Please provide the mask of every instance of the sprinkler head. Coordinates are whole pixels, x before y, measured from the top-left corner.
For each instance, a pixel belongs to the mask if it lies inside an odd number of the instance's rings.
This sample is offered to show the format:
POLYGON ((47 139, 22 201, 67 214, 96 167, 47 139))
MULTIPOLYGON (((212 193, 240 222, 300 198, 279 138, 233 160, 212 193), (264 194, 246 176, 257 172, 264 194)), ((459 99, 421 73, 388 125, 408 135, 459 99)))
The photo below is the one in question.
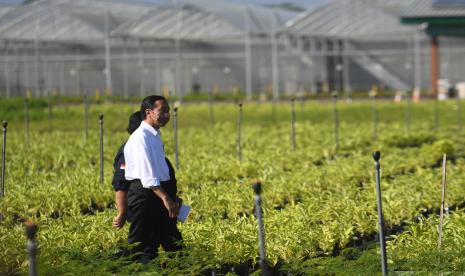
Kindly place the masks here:
POLYGON ((100 114, 99 117, 100 120, 103 120, 104 115, 102 114, 100 114))
POLYGON ((178 107, 176 105, 173 109, 176 114, 178 110, 178 107))
POLYGON ((37 224, 33 223, 34 222, 27 221, 26 223, 25 221, 26 234, 27 238, 31 240, 35 239, 35 238, 38 228, 37 224))
POLYGON ((258 180, 256 181, 253 183, 252 182, 252 187, 255 193, 256 195, 257 193, 257 195, 261 193, 261 181, 258 180))
POLYGON ((8 124, 8 122, 7 121, 3 121, 3 125, 2 123, 4 129, 5 128, 6 128, 8 124))
POLYGON ((377 162, 378 162, 381 156, 381 155, 380 151, 376 151, 372 153, 373 159, 377 162))
POLYGON ((241 108, 242 108, 242 102, 239 102, 238 106, 241 108))

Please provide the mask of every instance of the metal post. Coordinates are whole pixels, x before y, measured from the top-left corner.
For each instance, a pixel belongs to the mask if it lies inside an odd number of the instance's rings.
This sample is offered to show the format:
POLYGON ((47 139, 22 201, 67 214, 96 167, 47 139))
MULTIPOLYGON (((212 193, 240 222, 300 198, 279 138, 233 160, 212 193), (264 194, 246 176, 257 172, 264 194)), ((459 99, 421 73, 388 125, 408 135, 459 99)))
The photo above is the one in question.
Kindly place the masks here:
POLYGON ((440 214, 440 218, 438 231, 439 235, 438 240, 438 249, 441 249, 442 245, 443 229, 444 217, 445 203, 445 199, 446 179, 446 167, 447 157, 445 153, 443 156, 442 177, 441 201, 440 214))
POLYGON ((103 185, 104 179, 104 153, 103 134, 103 114, 100 114, 99 116, 100 134, 100 181, 103 185))
POLYGON ((179 151, 178 140, 177 121, 177 112, 178 108, 176 107, 174 107, 174 111, 173 126, 173 130, 174 136, 173 134, 174 144, 175 156, 176 168, 178 171, 179 167, 179 151))
POLYGON ((292 150, 295 150, 296 148, 296 138, 295 123, 296 119, 295 106, 295 99, 294 96, 291 100, 291 134, 292 150))
POLYGON ((2 162, 1 181, 1 195, 3 198, 4 194, 5 173, 6 155, 6 139, 7 127, 8 123, 7 121, 3 121, 3 134, 2 153, 2 162))
POLYGON ((175 44, 176 61, 175 62, 175 94, 180 101, 182 102, 183 96, 180 90, 181 90, 180 78, 181 64, 181 57, 180 52, 181 48, 180 41, 180 32, 182 28, 183 12, 183 7, 178 4, 176 7, 177 10, 176 15, 176 27, 175 44))
POLYGON ((128 77, 128 64, 127 45, 127 39, 125 38, 123 38, 123 50, 124 48, 123 57, 123 63, 124 61, 123 70, 123 83, 124 89, 123 94, 124 92, 124 97, 127 98, 129 97, 128 90, 129 92, 128 77))
POLYGON ((245 60, 246 88, 246 93, 247 97, 246 98, 249 102, 252 98, 252 69, 251 50, 252 52, 251 45, 250 23, 250 19, 249 8, 245 8, 244 15, 245 28, 246 32, 244 35, 245 41, 244 40, 245 46, 245 60))
POLYGON ((27 250, 29 257, 29 276, 36 276, 37 274, 36 258, 37 256, 37 244, 35 240, 37 231, 38 229, 37 225, 31 222, 26 222, 25 225, 26 229, 27 243, 27 250))
POLYGON ((237 153, 239 161, 242 161, 241 144, 241 134, 242 116, 242 103, 239 103, 238 106, 238 110, 237 129, 237 137, 236 141, 237 149, 237 153))
POLYGON ((105 49, 105 63, 106 69, 105 67, 106 83, 106 92, 111 94, 112 86, 111 64, 111 53, 110 55, 111 47, 109 17, 110 16, 108 12, 105 12, 104 24, 105 30, 105 39, 104 43, 105 49))
POLYGON ((261 190, 262 190, 260 181, 256 181, 258 182, 253 183, 252 187, 254 191, 254 203, 255 217, 256 215, 259 231, 259 250, 260 266, 262 271, 262 275, 268 275, 267 270, 266 258, 265 245, 264 226, 262 213, 261 202, 261 190))
POLYGON ((339 121, 338 117, 337 102, 338 94, 336 91, 332 93, 333 101, 333 107, 334 121, 334 125, 335 143, 335 150, 338 151, 339 147, 339 121))
POLYGON ((138 57, 139 59, 138 64, 140 71, 140 91, 139 91, 141 99, 145 94, 145 67, 143 55, 144 55, 143 48, 143 44, 142 40, 139 40, 138 43, 138 57))
POLYGON ((26 144, 29 144, 29 109, 28 100, 26 97, 24 101, 25 109, 25 134, 26 144))
POLYGON ((88 122, 89 104, 87 95, 87 91, 85 96, 84 94, 84 126, 85 138, 85 142, 89 141, 88 140, 88 122))
POLYGON ((387 270, 386 249, 385 245, 384 226, 384 219, 382 209, 382 202, 380 182, 380 164, 379 162, 381 155, 379 151, 375 151, 372 155, 375 162, 375 170, 376 184, 377 200, 377 204, 379 223, 379 236, 381 255, 381 260, 382 274, 385 275, 387 274, 387 270))
POLYGON ((270 35, 271 39, 272 69, 272 82, 273 100, 274 102, 278 100, 280 96, 279 87, 279 59, 278 55, 279 53, 276 27, 277 29, 277 21, 276 14, 272 11, 271 18, 271 26, 272 26, 270 35))

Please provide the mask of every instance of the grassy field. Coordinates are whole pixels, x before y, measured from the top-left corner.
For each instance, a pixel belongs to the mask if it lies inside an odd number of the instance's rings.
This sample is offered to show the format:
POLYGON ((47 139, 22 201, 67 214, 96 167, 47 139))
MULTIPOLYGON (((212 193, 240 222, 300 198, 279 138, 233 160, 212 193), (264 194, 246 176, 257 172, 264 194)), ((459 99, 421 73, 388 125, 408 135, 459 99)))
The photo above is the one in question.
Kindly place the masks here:
MULTIPOLYGON (((242 161, 238 160, 236 151, 237 105, 230 103, 214 103, 212 117, 207 103, 186 103, 179 106, 178 125, 180 167, 177 171, 178 187, 185 202, 192 206, 192 214, 185 224, 179 225, 186 243, 185 252, 174 257, 163 254, 152 264, 145 266, 110 258, 125 242, 128 226, 115 231, 110 223, 116 213, 111 185, 113 156, 128 136, 125 131, 128 116, 139 107, 135 104, 107 102, 91 103, 89 111, 89 138, 84 137, 84 106, 78 102, 67 103, 54 98, 50 124, 47 100, 31 100, 29 114, 29 140, 26 144, 23 99, 0 99, 0 119, 9 120, 8 130, 5 196, 0 199, 0 274, 22 274, 28 270, 23 221, 33 220, 40 226, 37 238, 39 246, 38 266, 40 275, 129 274, 137 272, 149 274, 239 274, 258 273, 258 228, 253 212, 253 193, 250 185, 254 179, 262 179, 267 260, 274 273, 375 275, 381 273, 377 238, 377 211, 372 151, 381 150, 383 209, 386 221, 389 271, 449 272, 465 272, 465 213, 465 153, 464 132, 460 126, 458 101, 439 102, 437 124, 435 118, 435 102, 412 103, 410 127, 407 127, 407 103, 377 102, 375 113, 372 101, 338 102, 339 130, 339 148, 335 146, 333 106, 331 101, 296 101, 296 150, 291 149, 291 102, 279 102, 274 108, 268 103, 244 103, 242 133, 242 161), (446 203, 450 211, 446 216, 442 251, 437 249, 441 174, 440 162, 444 152, 449 155, 446 203), (103 185, 99 181, 99 147, 98 116, 104 113, 105 179, 103 185), (377 124, 373 120, 373 114, 377 115, 377 124)), ((167 155, 174 164, 173 130, 171 124, 162 130, 167 155)))

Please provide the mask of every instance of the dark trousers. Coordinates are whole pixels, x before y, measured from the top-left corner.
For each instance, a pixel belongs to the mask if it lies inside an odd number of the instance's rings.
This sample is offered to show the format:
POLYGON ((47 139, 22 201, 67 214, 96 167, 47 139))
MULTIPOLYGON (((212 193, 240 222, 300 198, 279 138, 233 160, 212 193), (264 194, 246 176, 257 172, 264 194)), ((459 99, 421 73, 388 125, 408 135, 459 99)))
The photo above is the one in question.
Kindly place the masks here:
MULTIPOLYGON (((143 188, 140 180, 135 180, 131 182, 128 193, 128 204, 131 224, 129 229, 128 242, 131 244, 136 244, 131 251, 134 253, 140 253, 147 258, 155 258, 158 254, 158 248, 161 245, 165 251, 170 252, 179 251, 182 247, 182 236, 176 225, 177 219, 172 219, 168 217, 168 212, 160 198, 150 189, 143 188)), ((176 182, 172 183, 168 182, 162 183, 162 187, 174 201, 176 197, 176 182)))

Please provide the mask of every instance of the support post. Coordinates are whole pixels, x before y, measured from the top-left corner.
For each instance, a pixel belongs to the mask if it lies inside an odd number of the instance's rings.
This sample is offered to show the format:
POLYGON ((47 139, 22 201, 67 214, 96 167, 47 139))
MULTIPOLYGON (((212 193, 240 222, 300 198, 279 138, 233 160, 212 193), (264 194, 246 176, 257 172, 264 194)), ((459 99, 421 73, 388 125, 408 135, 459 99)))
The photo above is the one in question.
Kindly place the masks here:
POLYGON ((379 162, 381 155, 379 151, 375 151, 372 155, 375 162, 375 168, 376 186, 377 200, 377 204, 379 223, 379 236, 381 256, 381 262, 382 274, 385 275, 387 274, 387 269, 386 248, 385 244, 384 225, 384 219, 382 209, 382 202, 380 182, 380 164, 379 162))
POLYGON ((104 180, 104 152, 103 133, 103 119, 104 115, 100 113, 99 117, 100 135, 100 183, 103 184, 104 180))
POLYGON ((2 161, 1 180, 1 197, 5 196, 4 195, 5 182, 5 178, 6 154, 6 141, 7 127, 8 123, 7 121, 3 121, 3 134, 2 153, 2 161))
POLYGON ((238 110, 237 129, 237 136, 236 143, 238 160, 241 161, 242 161, 242 154, 241 149, 242 151, 241 144, 241 139, 242 113, 243 112, 242 107, 242 103, 239 103, 238 106, 238 110))
POLYGON ((25 224, 27 240, 27 250, 29 258, 29 276, 37 276, 37 267, 36 263, 37 253, 37 244, 35 239, 38 228, 37 225, 31 222, 26 222, 25 224))
POLYGON ((268 275, 267 268, 266 260, 265 243, 265 238, 263 218, 262 212, 261 201, 261 194, 262 186, 260 181, 256 181, 252 186, 254 193, 254 203, 255 217, 256 215, 259 231, 259 249, 260 267, 262 271, 262 275, 268 275))
POLYGON ((430 43, 431 51, 431 92, 433 97, 437 100, 438 87, 439 69, 439 49, 438 40, 437 36, 433 35, 432 34, 430 43))
POLYGON ((173 132, 174 132, 173 136, 174 142, 175 160, 176 169, 178 170, 179 168, 179 152, 178 139, 178 135, 177 118, 177 114, 178 108, 176 107, 174 107, 174 111, 173 126, 173 132))

